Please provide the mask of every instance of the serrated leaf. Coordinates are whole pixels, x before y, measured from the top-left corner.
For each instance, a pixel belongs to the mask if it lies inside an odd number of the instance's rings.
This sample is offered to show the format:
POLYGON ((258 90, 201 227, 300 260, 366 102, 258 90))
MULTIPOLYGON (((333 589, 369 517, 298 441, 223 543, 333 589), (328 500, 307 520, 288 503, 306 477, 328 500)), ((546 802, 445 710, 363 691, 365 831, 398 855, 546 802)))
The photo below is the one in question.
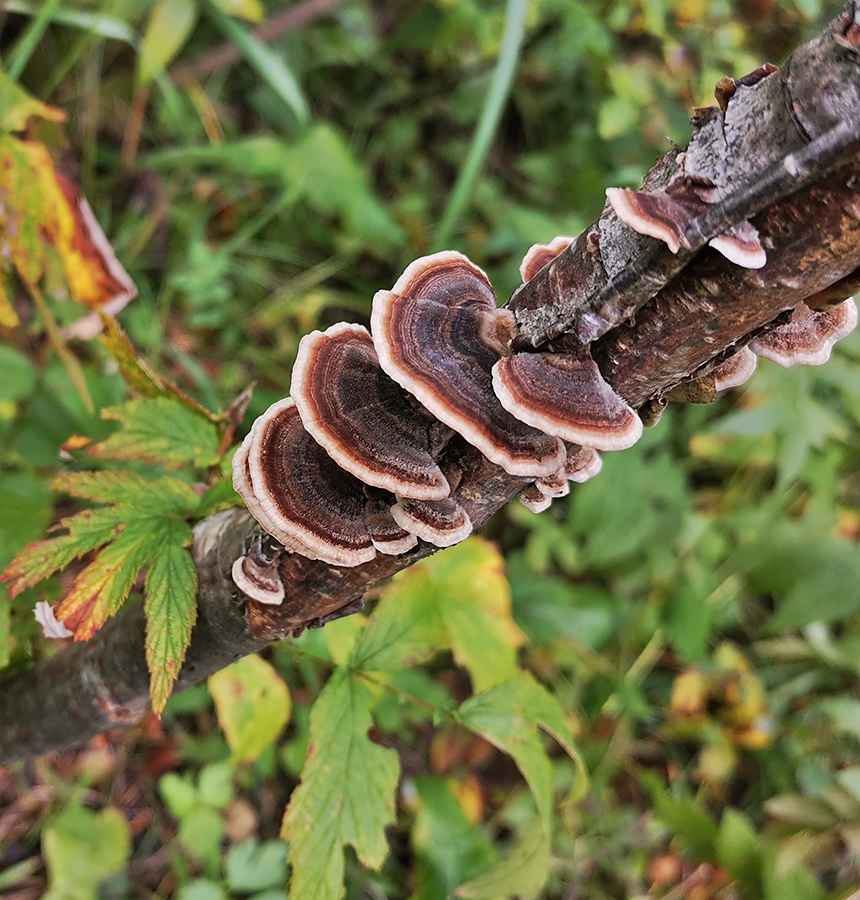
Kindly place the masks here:
POLYGON ((576 763, 581 765, 574 747, 572 735, 556 699, 550 694, 527 673, 521 671, 517 676, 467 700, 458 710, 458 719, 469 729, 481 735, 496 747, 512 757, 529 786, 548 832, 552 818, 553 802, 552 767, 539 735, 538 726, 552 734, 576 763))
POLYGON ((186 548, 192 541, 191 529, 185 521, 167 521, 159 537, 158 546, 146 577, 144 609, 147 621, 145 642, 147 663, 151 675, 150 694, 154 711, 158 713, 163 710, 185 657, 197 611, 196 601, 198 581, 196 568, 190 552, 186 548))
POLYGON ((291 896, 305 900, 336 900, 343 895, 344 849, 346 844, 352 845, 359 859, 370 868, 380 868, 389 850, 384 829, 394 821, 394 796, 399 773, 399 762, 396 754, 373 743, 367 735, 372 723, 370 712, 373 698, 369 690, 342 670, 337 670, 318 698, 310 716, 310 749, 299 787, 294 791, 284 819, 283 836, 291 842, 289 858, 292 866, 291 896))
POLYGON ((231 750, 233 762, 253 761, 275 741, 289 720, 291 708, 289 691, 284 681, 272 666, 257 656, 248 656, 209 677, 208 687, 214 701, 218 720, 231 750))
POLYGON ((469 671, 476 690, 481 691, 513 677, 518 670, 516 652, 524 637, 512 619, 509 587, 505 577, 503 560, 496 547, 484 539, 474 537, 400 574, 384 590, 382 599, 353 650, 350 665, 370 670, 389 671, 427 659, 438 649, 450 647, 457 662, 469 671))
POLYGON ((217 428, 212 422, 175 402, 164 398, 140 398, 102 411, 101 418, 119 421, 122 429, 90 449, 90 453, 97 458, 148 462, 165 465, 169 469, 191 463, 199 467, 208 467, 218 462, 220 438, 217 428))
POLYGON ((66 115, 62 110, 51 107, 32 97, 15 81, 0 69, 0 131, 19 131, 25 128, 29 119, 35 117, 57 123, 65 121, 66 115))
POLYGON ((143 518, 155 514, 166 516, 182 516, 191 514, 198 505, 199 498, 189 485, 172 477, 149 479, 129 471, 110 472, 85 472, 67 473, 56 477, 52 482, 52 488, 78 498, 106 504, 113 504, 125 509, 116 512, 118 520, 143 518))
POLYGON ((186 406, 198 414, 213 421, 219 418, 186 394, 181 389, 168 379, 154 371, 151 367, 137 352, 125 333, 114 318, 103 316, 104 333, 101 340, 111 357, 117 364, 121 376, 132 391, 144 397, 155 398, 159 397, 176 401, 186 406))
POLYGON ((107 619, 118 611, 128 596, 139 573, 151 556, 154 537, 150 523, 137 522, 123 529, 77 576, 70 591, 55 609, 55 617, 75 635, 75 640, 88 640, 104 623, 107 619))
POLYGON ((490 871, 462 885, 454 892, 454 896, 466 900, 477 900, 481 898, 508 897, 514 896, 529 898, 537 896, 543 887, 549 874, 550 860, 550 841, 549 834, 540 819, 535 819, 525 836, 510 854, 490 871))

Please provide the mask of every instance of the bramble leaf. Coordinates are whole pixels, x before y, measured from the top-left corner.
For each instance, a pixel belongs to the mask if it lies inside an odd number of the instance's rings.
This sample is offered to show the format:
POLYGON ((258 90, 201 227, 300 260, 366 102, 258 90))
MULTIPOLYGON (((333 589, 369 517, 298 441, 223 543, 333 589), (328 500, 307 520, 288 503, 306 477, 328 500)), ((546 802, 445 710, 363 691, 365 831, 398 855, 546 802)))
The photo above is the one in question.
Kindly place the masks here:
POLYGON ((516 650, 523 641, 523 635, 512 619, 509 587, 505 577, 502 557, 495 546, 484 539, 474 537, 402 573, 384 590, 383 598, 358 640, 351 656, 350 665, 370 670, 386 671, 424 660, 441 648, 450 648, 457 662, 468 670, 476 690, 481 691, 513 677, 517 671, 516 650))
POLYGON ((220 436, 215 425, 202 416, 171 399, 158 397, 133 399, 121 406, 103 409, 101 418, 119 421, 123 428, 91 449, 90 453, 97 458, 160 463, 169 468, 177 468, 188 463, 201 467, 213 466, 219 459, 220 436))
POLYGON ((290 862, 292 866, 291 894, 304 900, 336 900, 343 895, 344 846, 351 843, 360 861, 378 870, 389 852, 384 830, 394 819, 394 798, 399 772, 399 761, 395 752, 378 746, 367 735, 372 723, 370 708, 374 700, 369 690, 343 670, 337 670, 318 698, 310 716, 310 749, 299 787, 294 791, 284 819, 282 833, 290 842, 290 862))
POLYGON ((192 533, 188 524, 180 520, 167 521, 155 540, 151 552, 153 559, 146 577, 144 610, 147 618, 146 641, 146 654, 148 667, 151 674, 150 694, 154 711, 158 713, 163 710, 185 657, 196 615, 197 573, 191 554, 186 548, 192 542, 192 533))
POLYGON ((290 718, 291 707, 289 691, 285 682, 269 663, 257 656, 248 656, 209 677, 208 687, 215 704, 218 720, 232 752, 232 760, 236 762, 253 761, 274 742, 290 718))

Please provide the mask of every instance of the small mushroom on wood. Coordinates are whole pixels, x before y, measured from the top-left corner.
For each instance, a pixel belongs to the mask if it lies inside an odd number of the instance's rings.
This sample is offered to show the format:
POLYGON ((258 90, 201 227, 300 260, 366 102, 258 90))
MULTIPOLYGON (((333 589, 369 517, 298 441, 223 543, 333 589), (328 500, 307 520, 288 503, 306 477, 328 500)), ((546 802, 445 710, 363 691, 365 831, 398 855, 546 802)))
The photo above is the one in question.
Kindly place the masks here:
POLYGON ((603 463, 602 459, 597 451, 590 447, 579 446, 568 444, 567 449, 567 458, 564 469, 566 478, 577 483, 584 483, 599 474, 602 469, 603 463))
POLYGON ((472 523, 466 511, 453 497, 440 500, 424 501, 401 498, 391 508, 391 515, 399 526, 414 535, 438 547, 447 547, 463 541, 472 531, 472 523))
POLYGON ((383 370, 434 415, 506 471, 514 475, 539 476, 553 472, 564 463, 564 450, 560 440, 532 427, 503 409, 493 393, 491 369, 506 352, 514 327, 513 314, 496 308, 492 288, 484 272, 461 254, 447 250, 412 262, 390 291, 378 291, 374 298, 371 325, 374 344, 383 370))
POLYGON ((365 509, 365 521, 374 546, 379 552, 388 555, 399 555, 408 551, 417 545, 418 539, 416 535, 400 527, 392 516, 389 502, 381 499, 368 499, 365 509))
MULTIPOLYGON (((712 201, 713 185, 704 179, 681 175, 662 190, 651 192, 614 188, 606 189, 607 199, 621 221, 640 234, 647 235, 664 242, 673 253, 677 254, 681 248, 691 249, 688 237, 691 223, 706 210, 712 201)), ((763 267, 767 260, 757 231, 747 220, 735 224, 708 243, 732 262, 745 268, 757 269, 763 267)))
POLYGON ((802 301, 794 309, 788 323, 774 327, 758 336, 749 346, 754 353, 785 367, 801 364, 806 365, 822 365, 828 361, 834 344, 849 334, 857 325, 857 308, 853 299, 849 298, 839 305, 822 310, 812 310, 802 301))
POLYGON ((716 391, 720 392, 743 385, 752 377, 757 365, 757 355, 748 347, 743 347, 722 362, 713 370, 712 374, 716 391))
POLYGON ((359 325, 340 323, 323 332, 315 331, 301 339, 292 377, 291 392, 305 428, 341 467, 368 484, 402 496, 421 499, 441 499, 449 494, 449 485, 434 459, 440 435, 440 425, 424 411, 412 406, 406 393, 381 370, 370 333, 359 325))
POLYGON ((234 561, 231 572, 234 583, 251 599, 264 604, 273 605, 281 605, 285 597, 285 589, 277 570, 275 566, 262 564, 251 556, 241 556, 234 561))
POLYGON ((546 265, 554 259, 568 247, 576 239, 568 236, 557 236, 548 244, 535 244, 527 252, 520 266, 520 273, 524 283, 531 280, 546 265))
POLYGON ((536 483, 532 483, 523 488, 518 495, 518 499, 525 508, 535 513, 541 513, 550 507, 552 502, 552 498, 540 490, 536 483))
POLYGON ((298 411, 292 399, 287 398, 274 404, 255 422, 249 437, 246 465, 256 502, 264 515, 257 519, 269 533, 290 550, 290 542, 297 541, 311 552, 304 554, 333 565, 354 566, 373 559, 376 551, 364 520, 366 498, 362 483, 335 463, 303 427, 298 411))
POLYGON ((602 450, 620 450, 633 446, 641 436, 643 428, 640 418, 603 378, 586 344, 562 352, 522 353, 502 358, 493 368, 493 387, 503 407, 516 417, 549 434, 557 435, 565 441, 602 450))

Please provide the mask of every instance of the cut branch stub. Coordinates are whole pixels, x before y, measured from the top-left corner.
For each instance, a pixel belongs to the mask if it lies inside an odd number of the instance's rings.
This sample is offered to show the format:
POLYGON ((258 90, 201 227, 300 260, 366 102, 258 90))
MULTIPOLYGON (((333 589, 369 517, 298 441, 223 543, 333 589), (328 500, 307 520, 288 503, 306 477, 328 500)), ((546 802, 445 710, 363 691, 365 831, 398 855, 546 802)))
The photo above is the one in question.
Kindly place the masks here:
POLYGON ((380 367, 370 334, 360 325, 340 323, 323 332, 315 331, 302 338, 292 375, 291 392, 305 428, 341 467, 368 484, 405 497, 421 499, 441 499, 449 495, 449 485, 434 459, 434 431, 440 428, 427 413, 413 407, 402 389, 389 378, 380 367))
POLYGON ((775 327, 757 337, 749 346, 753 352, 784 367, 800 364, 811 365, 822 365, 828 361, 834 344, 849 334, 857 326, 858 314, 854 300, 849 298, 837 306, 822 310, 811 310, 803 301, 794 308, 789 322, 775 327))
POLYGON ((304 429, 293 399, 287 398, 274 404, 256 421, 248 437, 247 468, 256 502, 264 517, 255 516, 266 530, 289 549, 297 542, 311 552, 297 548, 299 553, 338 566, 355 566, 375 558, 376 551, 364 519, 366 497, 362 483, 338 466, 304 429))
POLYGON ((643 428, 640 418, 604 380, 586 345, 557 353, 523 353, 501 359, 493 369, 493 387, 503 406, 512 414, 547 433, 557 435, 565 441, 601 450, 620 450, 633 446, 641 436, 643 428))
POLYGON ((493 392, 491 369, 506 352, 514 327, 512 314, 496 308, 490 284, 484 272, 459 253, 447 251, 414 261, 394 285, 394 291, 380 291, 374 296, 371 329, 381 368, 435 416, 510 474, 529 476, 547 475, 562 466, 565 458, 561 441, 531 427, 502 408, 493 392))

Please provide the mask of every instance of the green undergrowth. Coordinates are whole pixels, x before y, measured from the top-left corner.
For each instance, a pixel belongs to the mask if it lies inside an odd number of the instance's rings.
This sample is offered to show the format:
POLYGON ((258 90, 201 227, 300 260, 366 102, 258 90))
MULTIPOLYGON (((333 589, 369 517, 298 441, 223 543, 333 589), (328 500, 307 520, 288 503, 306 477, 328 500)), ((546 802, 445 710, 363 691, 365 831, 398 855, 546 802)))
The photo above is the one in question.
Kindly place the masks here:
MULTIPOLYGON (((763 361, 750 384, 706 407, 673 405, 633 450, 605 454, 603 472, 537 517, 513 502, 471 540, 403 573, 371 596, 366 611, 244 660, 166 702, 163 717, 36 766, 0 774, 0 820, 27 823, 0 833, 0 888, 56 898, 176 897, 182 900, 490 897, 844 900, 860 882, 860 366, 860 336, 852 334, 824 367, 782 370, 763 361)), ((0 308, 0 567, 19 557, 0 590, 0 667, 24 668, 56 651, 34 622, 37 601, 60 602, 82 638, 131 597, 144 596, 151 617, 147 645, 157 706, 166 700, 195 615, 189 528, 203 516, 238 501, 228 482, 231 448, 268 404, 285 395, 300 336, 343 319, 367 324, 373 292, 391 285, 407 263, 445 243, 485 268, 503 301, 519 284, 518 264, 531 244, 580 231, 601 210, 606 186, 636 184, 670 140, 684 144, 691 109, 710 103, 715 81, 775 62, 819 29, 837 6, 804 2, 515 2, 343 3, 272 40, 258 40, 253 28, 285 13, 275 0, 8 0, 0 14, 0 150, 3 203, 27 228, 5 228, 0 308), (33 193, 42 162, 36 143, 80 186, 139 292, 107 340, 63 340, 61 331, 86 313, 69 285, 71 252, 33 193), (232 62, 202 71, 207 52, 234 49, 232 62), (257 382, 242 424, 239 394, 257 382)))

